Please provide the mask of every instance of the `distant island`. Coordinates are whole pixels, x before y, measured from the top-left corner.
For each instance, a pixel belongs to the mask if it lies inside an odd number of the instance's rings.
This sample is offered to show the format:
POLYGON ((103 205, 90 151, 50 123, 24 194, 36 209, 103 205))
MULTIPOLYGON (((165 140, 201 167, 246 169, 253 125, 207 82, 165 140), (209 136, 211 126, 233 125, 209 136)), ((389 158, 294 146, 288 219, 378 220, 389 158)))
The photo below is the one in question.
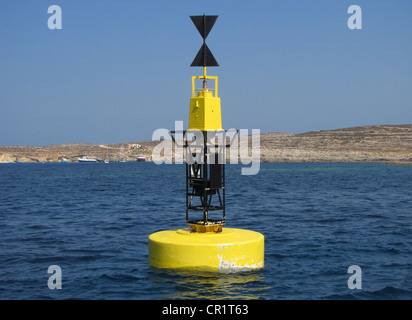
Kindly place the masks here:
POLYGON ((140 142, 131 142, 115 144, 98 145, 82 143, 61 144, 46 146, 0 146, 0 163, 9 162, 20 162, 24 163, 37 162, 79 162, 79 159, 95 159, 99 161, 121 162, 132 161, 136 161, 140 158, 150 160, 153 148, 159 142, 145 141, 140 142))
MULTIPOLYGON (((412 164, 412 124, 407 125, 380 125, 356 127, 332 130, 325 130, 313 131, 299 134, 287 133, 261 133, 261 162, 383 162, 397 164, 412 164)), ((150 161, 153 148, 160 142, 154 141, 138 141, 116 144, 98 145, 78 143, 72 144, 63 144, 40 147, 32 146, 0 146, 0 163, 11 162, 58 162, 62 161, 75 162, 80 158, 84 156, 113 161, 137 161, 137 157, 144 157, 150 161)))

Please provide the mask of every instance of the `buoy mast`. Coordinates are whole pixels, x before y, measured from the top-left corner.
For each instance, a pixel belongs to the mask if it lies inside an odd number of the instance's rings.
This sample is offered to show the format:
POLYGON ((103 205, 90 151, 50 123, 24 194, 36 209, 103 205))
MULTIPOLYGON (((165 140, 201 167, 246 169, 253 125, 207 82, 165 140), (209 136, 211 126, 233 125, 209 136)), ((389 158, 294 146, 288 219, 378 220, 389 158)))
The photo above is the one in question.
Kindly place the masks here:
POLYGON ((225 222, 225 173, 224 156, 226 145, 225 133, 222 128, 221 111, 221 103, 218 93, 218 76, 207 76, 207 67, 215 67, 220 66, 206 44, 206 38, 219 16, 190 16, 192 20, 203 39, 203 44, 192 63, 190 67, 203 67, 203 76, 192 76, 192 96, 190 100, 189 121, 188 132, 201 131, 203 139, 203 150, 199 150, 199 144, 191 145, 185 140, 186 155, 191 156, 194 161, 186 161, 186 221, 192 228, 193 232, 221 232, 222 226, 225 222), (218 133, 222 135, 220 144, 214 142, 218 133), (202 80, 202 88, 196 88, 196 80, 202 80), (214 82, 214 87, 210 86, 210 82, 214 82))

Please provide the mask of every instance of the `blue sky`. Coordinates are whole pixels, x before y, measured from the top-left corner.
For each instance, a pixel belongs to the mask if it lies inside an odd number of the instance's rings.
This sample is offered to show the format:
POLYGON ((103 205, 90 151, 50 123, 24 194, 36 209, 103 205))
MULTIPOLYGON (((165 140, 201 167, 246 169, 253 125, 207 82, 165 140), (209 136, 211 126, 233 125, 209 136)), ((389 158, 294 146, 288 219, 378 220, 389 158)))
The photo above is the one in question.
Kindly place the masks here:
POLYGON ((44 145, 79 142, 99 144, 144 140, 151 140, 153 131, 159 128, 174 129, 174 120, 182 120, 187 128, 192 75, 201 75, 201 68, 189 68, 203 40, 190 20, 189 15, 220 15, 207 40, 208 45, 221 67, 208 69, 208 74, 219 76, 219 92, 222 102, 223 128, 259 129, 263 132, 301 132, 366 125, 412 123, 412 1, 399 0, 391 1, 332 0, 232 1, 182 1, 47 0, 1 0, 0 5, 0 145, 44 145), (58 30, 47 29, 48 7, 55 4, 62 8, 63 29, 58 30), (362 8, 362 30, 349 30, 347 8, 354 3, 362 8))

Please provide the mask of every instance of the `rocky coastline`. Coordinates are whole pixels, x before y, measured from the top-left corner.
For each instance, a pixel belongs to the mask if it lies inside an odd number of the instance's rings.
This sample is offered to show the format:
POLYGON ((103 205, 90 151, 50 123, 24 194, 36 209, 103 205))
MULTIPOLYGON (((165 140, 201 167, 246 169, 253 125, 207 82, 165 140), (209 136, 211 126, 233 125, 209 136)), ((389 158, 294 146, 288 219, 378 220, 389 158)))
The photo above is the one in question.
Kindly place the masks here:
MULTIPOLYGON (((260 133, 261 162, 383 162, 393 164, 412 164, 412 124, 410 125, 382 125, 355 127, 342 129, 313 131, 299 134, 287 133, 260 133)), ((0 163, 17 162, 59 162, 63 161, 76 162, 83 156, 93 157, 97 159, 108 159, 112 161, 136 161, 138 156, 151 160, 152 150, 160 142, 154 141, 138 141, 117 144, 97 145, 80 143, 45 146, 0 146, 0 163)))

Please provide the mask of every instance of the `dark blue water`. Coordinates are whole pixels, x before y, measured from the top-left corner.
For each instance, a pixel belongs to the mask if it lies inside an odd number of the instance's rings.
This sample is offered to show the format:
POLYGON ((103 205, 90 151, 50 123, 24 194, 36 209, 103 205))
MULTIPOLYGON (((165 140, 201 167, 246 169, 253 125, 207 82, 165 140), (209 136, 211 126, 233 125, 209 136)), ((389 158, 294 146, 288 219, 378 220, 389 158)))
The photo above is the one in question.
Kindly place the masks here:
POLYGON ((259 271, 239 272, 220 272, 170 271, 154 269, 148 266, 147 236, 157 230, 185 227, 185 171, 182 165, 156 165, 151 163, 71 164, 0 164, 0 299, 268 299, 412 299, 412 167, 380 164, 330 164, 326 163, 274 164, 263 164, 257 176, 240 176, 240 166, 227 166, 227 226, 252 229, 265 234, 265 268, 259 271), (47 268, 52 265, 59 265, 62 271, 62 290, 49 290, 47 268), (362 289, 348 289, 348 270, 351 265, 361 266, 362 289))

